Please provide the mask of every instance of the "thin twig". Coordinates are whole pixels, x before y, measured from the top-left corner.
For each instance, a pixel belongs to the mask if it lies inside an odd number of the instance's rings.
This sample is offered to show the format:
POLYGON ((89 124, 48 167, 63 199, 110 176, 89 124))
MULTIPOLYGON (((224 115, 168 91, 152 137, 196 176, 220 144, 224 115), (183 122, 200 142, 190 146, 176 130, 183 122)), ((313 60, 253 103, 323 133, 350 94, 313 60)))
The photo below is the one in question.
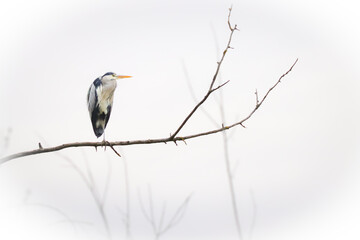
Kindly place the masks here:
MULTIPOLYGON (((117 156, 121 157, 122 156, 118 153, 110 142, 106 141, 106 143, 109 147, 110 145, 110 148, 114 151, 117 156)), ((105 146, 105 151, 106 149, 106 144, 105 146)))

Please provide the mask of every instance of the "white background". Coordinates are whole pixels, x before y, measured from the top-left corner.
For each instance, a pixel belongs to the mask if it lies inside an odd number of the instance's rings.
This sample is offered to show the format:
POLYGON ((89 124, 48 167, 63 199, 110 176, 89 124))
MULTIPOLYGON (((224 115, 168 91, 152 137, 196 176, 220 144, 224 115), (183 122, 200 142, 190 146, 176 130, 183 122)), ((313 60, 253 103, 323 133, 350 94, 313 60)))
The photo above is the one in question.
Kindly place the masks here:
MULTIPOLYGON (((186 71, 196 96, 199 100, 206 92, 229 34, 227 23, 228 8, 233 5, 232 23, 237 23, 240 31, 235 33, 232 46, 223 64, 221 79, 231 81, 223 89, 226 123, 231 123, 246 116, 255 105, 255 88, 261 97, 299 57, 299 61, 292 71, 272 93, 261 108, 246 124, 246 129, 239 127, 230 132, 229 148, 241 225, 244 239, 360 239, 358 224, 360 220, 359 135, 359 50, 358 7, 356 1, 306 1, 302 0, 214 1, 131 1, 2 1, 0 9, 0 61, 1 155, 37 148, 40 141, 44 147, 78 141, 95 141, 86 106, 86 93, 93 80, 108 71, 135 76, 118 83, 113 111, 106 133, 107 140, 129 140, 165 137, 175 130, 196 103, 191 95, 187 81, 186 71)), ((93 198, 81 177, 62 156, 68 157, 85 172, 87 161, 99 191, 103 191, 110 176, 105 207, 113 239, 126 239, 121 210, 125 212, 126 200, 123 159, 127 161, 130 184, 130 227, 132 239, 154 239, 154 235, 141 210, 139 197, 148 205, 147 189, 152 188, 155 215, 160 218, 162 205, 166 201, 166 223, 188 195, 192 196, 182 221, 163 235, 160 239, 237 239, 225 167, 222 134, 216 134, 177 144, 137 145, 118 148, 124 158, 119 158, 110 150, 88 148, 62 150, 61 154, 51 153, 12 160, 0 167, 0 239, 106 239, 104 227, 93 198)), ((179 135, 186 135, 215 128, 203 112, 198 111, 179 135)), ((204 109, 220 124, 219 95, 214 94, 204 105, 204 109)))

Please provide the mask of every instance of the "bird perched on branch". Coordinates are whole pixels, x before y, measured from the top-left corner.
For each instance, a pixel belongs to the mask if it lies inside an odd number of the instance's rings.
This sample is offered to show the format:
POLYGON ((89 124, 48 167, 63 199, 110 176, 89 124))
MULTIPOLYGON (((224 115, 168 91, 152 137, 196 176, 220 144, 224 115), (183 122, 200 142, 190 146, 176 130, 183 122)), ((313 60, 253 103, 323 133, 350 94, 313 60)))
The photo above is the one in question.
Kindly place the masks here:
POLYGON ((104 142, 105 140, 105 136, 104 131, 108 123, 112 108, 113 102, 113 95, 116 88, 117 84, 116 80, 125 78, 129 78, 132 76, 118 75, 112 72, 108 72, 103 75, 95 80, 91 85, 88 91, 87 100, 88 108, 94 132, 97 138, 104 134, 104 142))

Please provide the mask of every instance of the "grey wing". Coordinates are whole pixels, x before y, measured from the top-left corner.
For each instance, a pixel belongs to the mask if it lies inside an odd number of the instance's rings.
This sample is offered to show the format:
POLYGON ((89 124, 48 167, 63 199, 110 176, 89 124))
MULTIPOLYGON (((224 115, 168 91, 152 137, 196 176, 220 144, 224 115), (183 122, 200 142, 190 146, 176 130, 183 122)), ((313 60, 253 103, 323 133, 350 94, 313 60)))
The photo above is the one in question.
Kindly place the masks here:
POLYGON ((102 89, 102 86, 98 86, 97 89, 94 84, 91 84, 91 85, 88 91, 87 100, 88 108, 90 117, 94 109, 98 103, 98 91, 99 93, 102 89))

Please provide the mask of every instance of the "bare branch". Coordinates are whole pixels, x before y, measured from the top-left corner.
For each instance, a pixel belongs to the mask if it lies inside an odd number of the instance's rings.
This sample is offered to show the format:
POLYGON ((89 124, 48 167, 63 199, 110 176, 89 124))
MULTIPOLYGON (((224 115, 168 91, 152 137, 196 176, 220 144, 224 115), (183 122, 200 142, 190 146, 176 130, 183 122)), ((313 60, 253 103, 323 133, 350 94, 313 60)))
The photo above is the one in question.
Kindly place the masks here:
MULTIPOLYGON (((230 125, 219 128, 209 131, 185 136, 181 137, 173 137, 173 135, 169 137, 153 139, 141 140, 124 141, 120 141, 108 142, 112 146, 118 146, 133 145, 148 144, 163 143, 181 141, 202 136, 213 134, 227 130, 234 127, 238 125, 244 126, 244 122, 251 118, 252 116, 258 109, 263 103, 269 94, 281 81, 287 74, 289 74, 297 62, 298 60, 297 58, 296 60, 288 71, 282 75, 276 83, 270 88, 262 99, 249 114, 248 116, 241 120, 237 122, 230 125)), ((12 159, 33 155, 45 153, 49 152, 53 152, 68 148, 81 147, 100 147, 104 146, 104 142, 76 142, 72 143, 68 143, 59 145, 58 146, 45 148, 22 152, 10 155, 0 159, 1 164, 8 161, 12 159)), ((203 99, 197 106, 195 110, 206 100, 203 99)))
MULTIPOLYGON (((217 88, 213 89, 214 84, 217 79, 221 66, 226 55, 227 51, 230 47, 231 42, 234 31, 237 30, 236 25, 233 29, 230 24, 229 23, 230 28, 230 34, 227 45, 217 66, 215 73, 213 77, 209 88, 208 91, 201 101, 196 105, 190 113, 181 124, 178 128, 169 138, 174 139, 187 122, 196 111, 207 99, 211 94, 211 93, 220 88, 226 84, 221 85, 217 88)), ((229 10, 228 20, 228 24, 230 20, 231 11, 231 7, 229 10)))
POLYGON ((215 88, 210 91, 211 92, 213 92, 217 90, 225 85, 229 82, 231 81, 229 80, 221 84, 215 88))
POLYGON ((261 100, 257 99, 257 103, 254 109, 250 112, 248 116, 241 120, 230 125, 220 127, 213 130, 180 137, 177 136, 180 131, 191 117, 197 110, 207 99, 213 92, 219 89, 227 83, 229 82, 224 83, 213 89, 214 84, 217 79, 221 65, 222 64, 228 49, 229 49, 233 34, 235 30, 238 30, 236 26, 232 27, 230 23, 231 7, 229 10, 228 21, 230 29, 231 30, 227 45, 217 66, 215 73, 213 77, 209 88, 206 94, 203 98, 193 109, 190 113, 180 125, 175 132, 168 137, 164 138, 151 139, 143 140, 121 141, 107 142, 81 142, 67 143, 63 144, 53 147, 42 148, 38 148, 34 150, 21 152, 6 156, 0 159, 0 165, 12 159, 33 155, 57 151, 68 148, 81 147, 96 147, 94 148, 101 147, 110 146, 115 153, 119 156, 121 155, 114 149, 114 146, 118 146, 148 144, 162 143, 182 141, 189 139, 208 135, 213 134, 227 130, 232 128, 238 125, 245 127, 243 124, 254 114, 263 103, 270 93, 281 81, 293 68, 299 59, 294 62, 290 69, 281 76, 278 80, 267 92, 261 100))
POLYGON ((231 128, 237 125, 242 125, 243 127, 243 123, 249 119, 258 109, 263 103, 272 90, 280 83, 283 78, 291 72, 293 68, 296 64, 298 61, 298 59, 295 60, 295 61, 287 72, 286 71, 270 89, 269 87, 269 89, 264 96, 261 101, 256 104, 255 108, 251 111, 249 115, 242 120, 229 126, 229 128, 231 128))

